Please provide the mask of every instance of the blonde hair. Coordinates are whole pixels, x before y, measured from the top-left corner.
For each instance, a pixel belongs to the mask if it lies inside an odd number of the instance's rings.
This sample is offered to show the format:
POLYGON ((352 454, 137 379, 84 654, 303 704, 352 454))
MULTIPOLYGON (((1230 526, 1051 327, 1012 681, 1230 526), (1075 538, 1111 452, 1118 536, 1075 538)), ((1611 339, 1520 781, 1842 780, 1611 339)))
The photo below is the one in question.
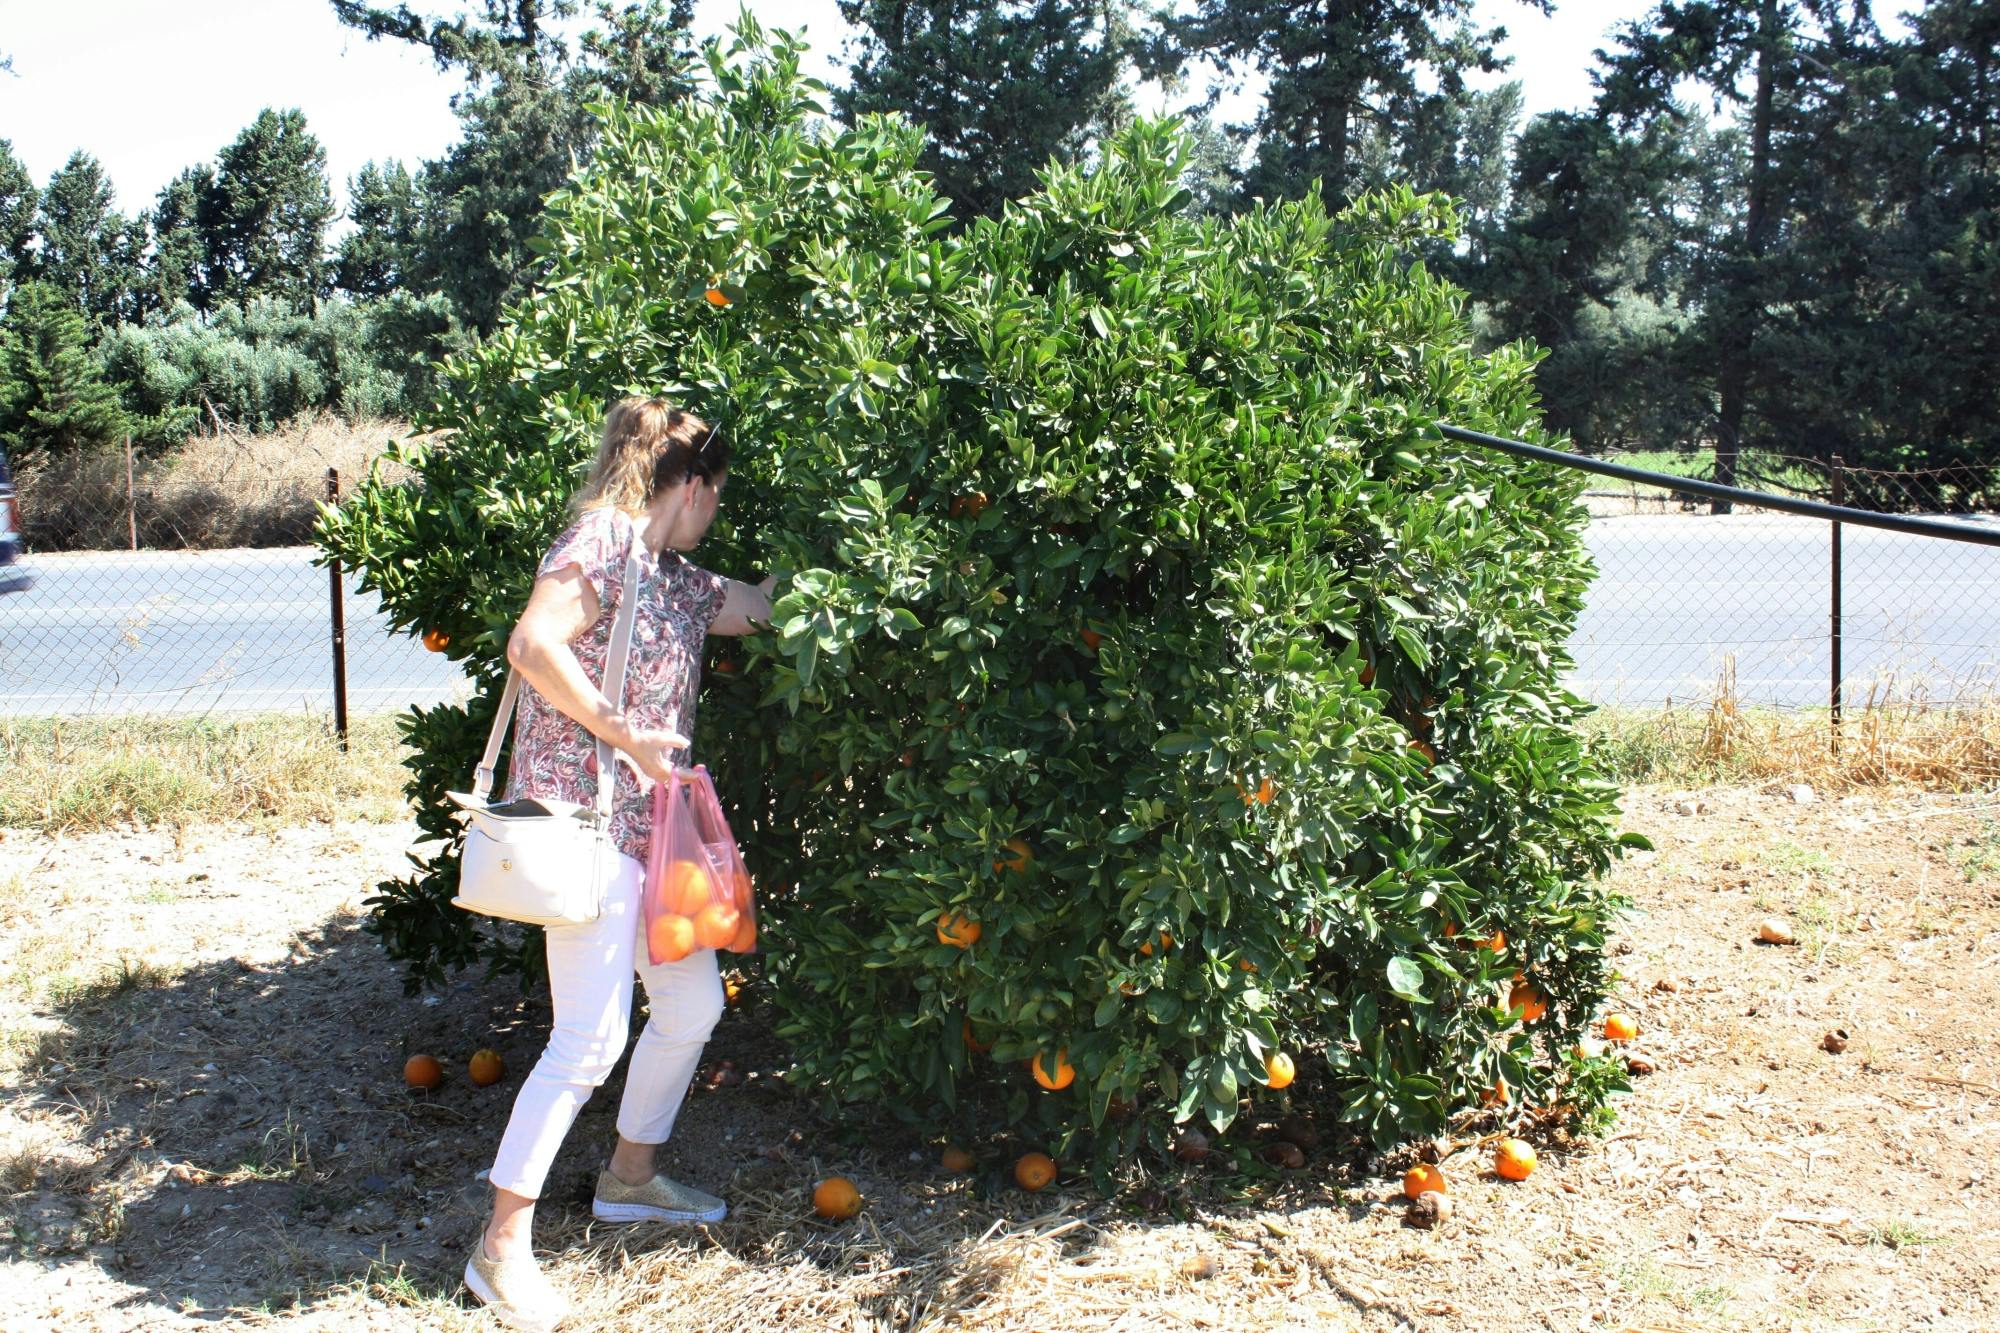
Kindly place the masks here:
POLYGON ((610 506, 633 514, 641 512, 660 490, 693 477, 712 482, 728 468, 729 449, 702 418, 673 406, 666 398, 631 395, 621 399, 608 408, 598 457, 573 503, 577 512, 610 506))

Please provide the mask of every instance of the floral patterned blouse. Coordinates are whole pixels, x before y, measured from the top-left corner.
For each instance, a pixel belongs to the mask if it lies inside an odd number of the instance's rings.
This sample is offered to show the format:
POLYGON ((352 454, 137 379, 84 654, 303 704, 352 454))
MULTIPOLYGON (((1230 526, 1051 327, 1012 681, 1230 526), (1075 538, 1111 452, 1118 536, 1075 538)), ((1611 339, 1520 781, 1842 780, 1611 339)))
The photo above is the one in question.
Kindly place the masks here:
MULTIPOLYGON (((624 688, 624 709, 632 726, 692 736, 703 646, 708 629, 721 612, 728 580, 668 551, 655 563, 641 551, 641 586, 624 688)), ((585 727, 565 716, 524 680, 515 722, 507 798, 538 797, 590 805, 596 799, 596 740, 585 727)), ((615 613, 622 597, 626 555, 639 540, 637 519, 621 510, 591 509, 564 532, 542 561, 537 576, 576 565, 599 599, 599 616, 571 645, 588 677, 601 686, 615 613)), ((651 832, 651 799, 626 763, 617 763, 613 800, 612 841, 619 851, 644 863, 651 832)), ((687 763, 685 750, 675 760, 687 763)))

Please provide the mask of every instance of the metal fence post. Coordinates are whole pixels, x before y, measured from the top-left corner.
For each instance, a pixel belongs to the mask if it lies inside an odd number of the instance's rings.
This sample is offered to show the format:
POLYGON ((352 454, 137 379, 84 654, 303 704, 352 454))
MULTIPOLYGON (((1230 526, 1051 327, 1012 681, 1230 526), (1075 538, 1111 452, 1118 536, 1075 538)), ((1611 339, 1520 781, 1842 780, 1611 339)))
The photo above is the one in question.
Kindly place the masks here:
MULTIPOLYGON (((347 677, 343 594, 344 590, 342 564, 336 556, 329 564, 334 715, 339 745, 344 752, 348 745, 347 677)), ((336 505, 340 496, 337 468, 329 467, 326 476, 328 505, 336 505)))
POLYGON ((128 431, 124 437, 125 470, 126 474, 128 510, 128 533, 130 550, 135 552, 139 549, 136 527, 136 496, 135 491, 133 450, 130 435, 128 431))
MULTIPOLYGON (((1840 748, 1843 694, 1842 635, 1843 629, 1842 524, 1837 518, 1830 523, 1830 752, 1837 757, 1840 748)), ((1835 453, 1831 461, 1831 502, 1836 505, 1844 504, 1844 468, 1841 456, 1835 453)))

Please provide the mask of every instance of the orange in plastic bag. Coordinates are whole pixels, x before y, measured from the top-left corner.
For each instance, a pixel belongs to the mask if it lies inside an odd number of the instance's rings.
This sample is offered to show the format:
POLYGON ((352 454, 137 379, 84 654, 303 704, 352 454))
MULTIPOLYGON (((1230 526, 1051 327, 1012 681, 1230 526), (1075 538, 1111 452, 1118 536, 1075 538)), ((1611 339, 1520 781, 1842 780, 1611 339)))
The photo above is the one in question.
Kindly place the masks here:
POLYGON ((656 965, 677 961, 702 948, 748 953, 755 949, 756 925, 751 881, 705 767, 675 770, 671 778, 653 788, 653 829, 646 862, 642 904, 650 961, 656 965))
MULTIPOLYGON (((713 884, 717 901, 727 901, 736 914, 729 937, 713 947, 736 953, 752 953, 756 949, 757 931, 753 884, 705 767, 697 766, 692 772, 694 790, 693 811, 713 872, 713 884)), ((697 922, 698 937, 702 929, 697 922)))

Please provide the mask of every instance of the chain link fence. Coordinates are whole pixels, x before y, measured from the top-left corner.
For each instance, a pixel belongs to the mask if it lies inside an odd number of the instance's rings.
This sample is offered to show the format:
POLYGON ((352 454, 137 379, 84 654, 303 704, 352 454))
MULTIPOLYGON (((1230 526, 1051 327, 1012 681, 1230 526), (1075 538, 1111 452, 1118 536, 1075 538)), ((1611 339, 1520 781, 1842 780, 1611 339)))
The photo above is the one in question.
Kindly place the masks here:
MULTIPOLYGON (((15 589, 0 596, 0 713, 12 715, 177 714, 335 711, 334 585, 309 543, 319 502, 362 475, 380 439, 337 422, 302 422, 276 436, 219 435, 197 440, 168 458, 150 459, 117 448, 50 461, 16 460, 17 501, 26 550, 15 589)), ((389 632, 374 601, 350 575, 341 581, 347 706, 356 712, 379 712, 456 697, 464 687, 461 671, 408 636, 389 632)))
MULTIPOLYGON (((353 429, 306 424, 285 437, 219 437, 162 461, 112 452, 17 469, 30 585, 0 596, 0 712, 18 714, 334 711, 334 619, 329 576, 307 544, 329 469, 350 480, 362 474, 373 451, 353 429)), ((1991 701, 2000 671, 2000 549, 1798 517, 1742 505, 1723 515, 1689 491, 1591 478, 1587 541, 1600 569, 1572 644, 1572 688, 1597 703, 1634 708, 1714 701, 1825 708, 1838 696, 1851 710, 1877 704, 1926 707, 1991 701)), ((1739 484, 1766 492, 1908 514, 1944 515, 1992 530, 2000 521, 1991 470, 1970 467, 1898 472, 1841 467, 1814 460, 1748 454, 1739 463, 1739 484)), ((460 670, 407 636, 393 635, 350 576, 343 590, 348 708, 376 713, 460 696, 460 670)), ((1626 455, 1634 466, 1712 476, 1701 458, 1626 455)))
MULTIPOLYGON (((1592 477, 1586 501, 1593 516, 1587 538, 1600 570, 1573 642, 1573 689, 1596 702, 1638 708, 1728 698, 1743 703, 1790 707, 1987 705, 1994 699, 2000 664, 2000 548, 1801 517, 1739 504, 1724 513, 1688 490, 1592 477)), ((1738 487, 1879 512, 1946 519, 1987 531, 2000 531, 2000 502, 1991 468, 1963 467, 1892 471, 1794 457, 1748 454, 1738 461, 1738 487)), ((1606 460, 1713 480, 1713 463, 1702 457, 1606 454, 1606 460)))

